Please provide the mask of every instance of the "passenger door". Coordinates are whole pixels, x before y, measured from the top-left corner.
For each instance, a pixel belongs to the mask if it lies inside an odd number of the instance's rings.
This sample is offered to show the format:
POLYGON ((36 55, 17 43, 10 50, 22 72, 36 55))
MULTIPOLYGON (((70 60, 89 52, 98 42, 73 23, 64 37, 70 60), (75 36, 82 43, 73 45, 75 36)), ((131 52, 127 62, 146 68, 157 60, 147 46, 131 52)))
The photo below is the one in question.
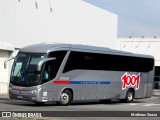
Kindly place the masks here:
POLYGON ((52 61, 48 61, 43 65, 42 80, 42 99, 43 101, 41 102, 45 102, 51 100, 53 97, 53 81, 52 81, 55 77, 57 73, 57 70, 55 68, 55 60, 50 60, 52 61))

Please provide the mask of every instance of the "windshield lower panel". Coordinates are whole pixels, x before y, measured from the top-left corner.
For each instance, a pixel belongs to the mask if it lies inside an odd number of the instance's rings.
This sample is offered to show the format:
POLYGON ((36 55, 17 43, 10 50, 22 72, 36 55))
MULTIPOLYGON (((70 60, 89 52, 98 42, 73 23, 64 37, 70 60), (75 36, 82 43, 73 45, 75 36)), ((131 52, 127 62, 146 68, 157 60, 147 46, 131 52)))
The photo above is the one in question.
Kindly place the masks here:
POLYGON ((46 57, 46 54, 39 54, 25 53, 19 52, 14 62, 11 73, 11 78, 10 80, 11 84, 19 86, 32 86, 39 85, 41 83, 40 78, 40 74, 37 70, 37 66, 38 62, 46 57))

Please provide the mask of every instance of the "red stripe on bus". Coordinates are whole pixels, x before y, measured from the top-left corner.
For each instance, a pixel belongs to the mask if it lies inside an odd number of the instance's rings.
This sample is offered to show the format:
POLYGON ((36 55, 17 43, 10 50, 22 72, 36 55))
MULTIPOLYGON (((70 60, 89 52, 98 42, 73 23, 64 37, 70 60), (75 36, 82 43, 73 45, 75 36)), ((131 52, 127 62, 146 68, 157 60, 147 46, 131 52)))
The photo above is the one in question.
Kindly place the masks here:
POLYGON ((57 81, 53 81, 53 84, 70 84, 70 81, 65 81, 55 80, 57 81))

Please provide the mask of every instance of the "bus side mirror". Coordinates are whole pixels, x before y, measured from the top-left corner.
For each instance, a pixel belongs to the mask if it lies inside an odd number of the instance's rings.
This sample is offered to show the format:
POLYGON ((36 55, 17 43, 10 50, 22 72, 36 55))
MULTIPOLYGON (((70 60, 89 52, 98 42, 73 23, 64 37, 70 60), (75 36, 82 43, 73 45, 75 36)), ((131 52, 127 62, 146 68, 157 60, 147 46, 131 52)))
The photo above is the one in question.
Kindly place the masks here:
POLYGON ((41 71, 43 64, 48 61, 55 60, 57 58, 46 58, 40 61, 39 62, 37 66, 37 71, 41 71))
POLYGON ((15 55, 14 57, 9 58, 5 60, 4 65, 5 70, 7 67, 7 62, 8 62, 13 59, 15 59, 15 55))

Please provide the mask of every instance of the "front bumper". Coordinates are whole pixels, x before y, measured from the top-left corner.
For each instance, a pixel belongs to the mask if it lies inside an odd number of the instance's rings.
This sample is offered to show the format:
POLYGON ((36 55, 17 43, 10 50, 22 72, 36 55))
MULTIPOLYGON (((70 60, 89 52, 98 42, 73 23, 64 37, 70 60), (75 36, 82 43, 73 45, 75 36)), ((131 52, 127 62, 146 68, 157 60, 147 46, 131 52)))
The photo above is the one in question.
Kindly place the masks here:
POLYGON ((41 92, 40 91, 36 92, 33 92, 37 90, 24 90, 10 89, 9 92, 9 98, 12 99, 22 100, 31 101, 38 102, 42 102, 41 92))

